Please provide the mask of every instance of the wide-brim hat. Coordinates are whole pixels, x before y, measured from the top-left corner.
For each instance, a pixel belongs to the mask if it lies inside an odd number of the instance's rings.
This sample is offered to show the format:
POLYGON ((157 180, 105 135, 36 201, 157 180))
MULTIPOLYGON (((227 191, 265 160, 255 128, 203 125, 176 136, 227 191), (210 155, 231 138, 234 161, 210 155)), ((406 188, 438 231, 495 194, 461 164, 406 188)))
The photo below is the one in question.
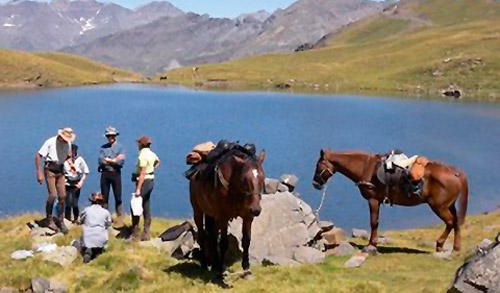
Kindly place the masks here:
POLYGON ((106 128, 105 132, 105 136, 118 136, 119 134, 119 133, 116 128, 115 128, 111 126, 110 126, 106 128))
POLYGON ((90 202, 93 203, 98 203, 96 204, 104 203, 104 199, 102 194, 99 192, 94 192, 89 199, 90 202))
POLYGON ((151 137, 145 135, 140 137, 135 141, 141 145, 146 146, 152 144, 152 141, 151 137))
POLYGON ((67 142, 72 143, 76 138, 76 136, 71 128, 67 127, 66 128, 60 129, 58 130, 58 134, 61 138, 67 142))

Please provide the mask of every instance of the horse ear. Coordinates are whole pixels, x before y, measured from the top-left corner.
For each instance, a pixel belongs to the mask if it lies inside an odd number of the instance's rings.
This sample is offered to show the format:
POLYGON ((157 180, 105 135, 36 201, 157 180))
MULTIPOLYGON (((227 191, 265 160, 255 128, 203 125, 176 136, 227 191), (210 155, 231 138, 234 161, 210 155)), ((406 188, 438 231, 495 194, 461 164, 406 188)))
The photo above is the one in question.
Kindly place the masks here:
POLYGON ((323 158, 324 156, 324 151, 322 148, 320 151, 320 157, 323 158))
POLYGON ((262 164, 265 158, 266 154, 265 150, 262 150, 259 155, 258 160, 260 164, 262 164))

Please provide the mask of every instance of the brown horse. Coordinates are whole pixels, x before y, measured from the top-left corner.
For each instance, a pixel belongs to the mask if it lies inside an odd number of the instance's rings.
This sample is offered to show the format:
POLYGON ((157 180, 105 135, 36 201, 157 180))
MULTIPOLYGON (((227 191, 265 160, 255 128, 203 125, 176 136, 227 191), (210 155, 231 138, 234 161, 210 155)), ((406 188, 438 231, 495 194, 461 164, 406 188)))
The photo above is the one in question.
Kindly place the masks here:
MULTIPOLYGON (((425 168, 424 182, 421 195, 410 195, 400 187, 390 196, 394 204, 405 206, 412 206, 427 203, 436 215, 443 220, 446 226, 444 231, 436 243, 436 250, 440 252, 452 228, 455 234, 453 249, 460 251, 460 227, 463 223, 466 216, 468 196, 468 186, 466 174, 454 167, 438 162, 430 162, 425 168), (459 206, 458 214, 454 204, 458 200, 459 206)), ((385 185, 380 182, 376 174, 377 167, 382 163, 382 156, 363 152, 338 152, 330 150, 321 150, 313 180, 313 186, 318 189, 322 189, 324 184, 337 172, 342 174, 354 182, 359 188, 361 195, 369 202, 371 231, 369 245, 376 247, 378 238, 377 234, 379 219, 379 211, 380 205, 387 197, 385 185)))
POLYGON ((251 238, 251 228, 254 217, 258 216, 261 211, 260 201, 265 177, 262 166, 265 156, 265 151, 261 152, 258 158, 238 150, 231 150, 220 158, 214 168, 209 168, 205 171, 192 177, 190 181, 190 198, 193 209, 195 222, 198 229, 197 239, 201 250, 201 266, 207 269, 207 259, 211 260, 212 270, 216 272, 218 280, 224 282, 224 258, 228 245, 228 221, 240 216, 243 220, 242 231, 243 260, 242 265, 246 276, 250 275, 249 250, 251 238), (217 241, 220 232, 220 243, 217 241))

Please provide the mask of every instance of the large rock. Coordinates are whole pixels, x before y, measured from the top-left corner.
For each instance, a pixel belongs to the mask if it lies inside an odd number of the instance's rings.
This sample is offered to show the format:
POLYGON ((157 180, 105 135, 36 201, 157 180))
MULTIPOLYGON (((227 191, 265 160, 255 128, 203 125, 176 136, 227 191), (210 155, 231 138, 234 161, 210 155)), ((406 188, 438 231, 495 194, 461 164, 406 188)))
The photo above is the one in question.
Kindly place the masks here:
POLYGON ((22 260, 31 257, 33 257, 33 251, 29 250, 20 250, 16 251, 11 254, 11 258, 15 260, 22 260))
MULTIPOLYGON (((264 194, 261 201, 262 211, 261 215, 254 219, 252 227, 252 239, 250 249, 250 257, 252 261, 261 263, 264 259, 277 258, 293 259, 298 248, 305 246, 310 246, 315 238, 321 230, 318 221, 309 205, 303 201, 297 198, 290 192, 272 194, 264 194)), ((242 220, 238 218, 229 223, 229 233, 233 235, 238 241, 239 250, 242 250, 241 245, 242 231, 241 233, 242 220)))
POLYGON ((500 242, 497 241, 475 255, 457 270, 453 284, 449 291, 450 292, 500 292, 500 242))
POLYGON ((333 249, 327 251, 327 255, 340 256, 352 255, 355 251, 355 249, 350 243, 346 241, 342 241, 338 246, 333 249))
POLYGON ((367 240, 370 236, 368 232, 368 231, 360 229, 353 228, 352 231, 352 237, 355 238, 359 238, 367 240))
POLYGON ((60 264, 61 266, 65 267, 69 265, 77 258, 78 252, 76 248, 72 246, 64 246, 62 247, 58 247, 54 251, 42 253, 42 258, 44 261, 48 261, 60 264))
POLYGON ((297 249, 296 250, 294 254, 294 259, 299 262, 302 263, 321 263, 325 258, 325 254, 322 252, 318 250, 311 247, 302 246, 297 249))
POLYGON ((34 293, 43 293, 49 290, 50 288, 50 281, 47 279, 39 277, 36 277, 31 280, 31 288, 34 293))
POLYGON ((338 245, 342 242, 346 240, 346 236, 344 230, 340 228, 336 227, 334 228, 333 228, 329 231, 322 233, 321 236, 327 241, 329 245, 334 246, 338 245))
POLYGON ((349 259, 344 265, 345 268, 355 268, 359 267, 363 265, 366 259, 366 256, 358 255, 360 256, 354 256, 349 259))

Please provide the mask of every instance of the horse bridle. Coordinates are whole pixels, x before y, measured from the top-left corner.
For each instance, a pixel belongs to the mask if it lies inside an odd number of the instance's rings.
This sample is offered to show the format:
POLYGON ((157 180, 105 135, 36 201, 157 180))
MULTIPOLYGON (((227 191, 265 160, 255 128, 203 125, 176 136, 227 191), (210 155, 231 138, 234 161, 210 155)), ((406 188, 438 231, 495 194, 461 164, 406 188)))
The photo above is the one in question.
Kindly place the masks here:
POLYGON ((321 162, 321 164, 325 166, 325 169, 322 170, 317 177, 319 177, 320 178, 322 182, 319 184, 323 185, 327 183, 328 179, 325 180, 323 177, 323 175, 327 170, 330 174, 330 176, 329 178, 334 175, 334 172, 330 170, 327 164, 323 162, 325 161, 324 158, 321 162))

